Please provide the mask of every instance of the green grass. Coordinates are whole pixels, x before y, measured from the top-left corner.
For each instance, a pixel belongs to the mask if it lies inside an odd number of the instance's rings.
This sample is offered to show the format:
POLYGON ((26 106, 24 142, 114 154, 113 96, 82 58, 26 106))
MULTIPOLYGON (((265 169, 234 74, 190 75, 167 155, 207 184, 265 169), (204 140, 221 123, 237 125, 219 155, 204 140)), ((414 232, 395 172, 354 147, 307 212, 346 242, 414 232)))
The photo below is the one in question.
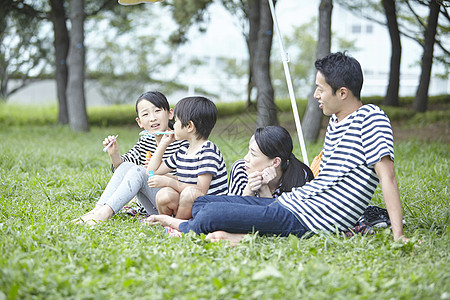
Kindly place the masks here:
MULTIPOLYGON (((139 127, 92 127, 89 133, 74 133, 66 127, 34 124, 34 119, 26 126, 0 125, 0 299, 121 299, 125 298, 152 299, 301 299, 450 299, 449 247, 450 243, 449 166, 450 144, 438 142, 421 143, 418 139, 396 143, 396 170, 407 224, 404 233, 413 240, 411 244, 394 243, 390 230, 377 230, 374 236, 357 236, 350 239, 324 233, 308 239, 248 236, 238 246, 231 248, 225 243, 208 243, 203 236, 188 235, 182 238, 169 238, 162 228, 142 226, 137 220, 119 215, 108 222, 92 228, 67 223, 93 207, 111 175, 108 155, 102 152, 101 140, 108 134, 119 134, 120 151, 125 152, 136 142, 139 127)), ((248 117, 236 118, 230 117, 219 121, 211 139, 221 148, 229 168, 235 159, 244 157, 251 128, 241 130, 248 117)), ((310 159, 322 149, 319 144, 307 145, 310 159)), ((376 189, 373 204, 384 206, 380 189, 376 189)))

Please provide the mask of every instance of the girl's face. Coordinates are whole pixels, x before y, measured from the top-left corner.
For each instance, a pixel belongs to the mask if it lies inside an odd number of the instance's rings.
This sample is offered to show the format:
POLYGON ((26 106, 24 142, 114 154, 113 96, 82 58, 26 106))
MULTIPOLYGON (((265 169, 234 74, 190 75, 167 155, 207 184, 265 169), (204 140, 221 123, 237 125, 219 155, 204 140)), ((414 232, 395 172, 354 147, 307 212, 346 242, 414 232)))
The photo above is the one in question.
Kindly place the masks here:
POLYGON ((144 99, 137 104, 138 116, 136 120, 140 128, 144 128, 146 130, 150 132, 154 132, 165 131, 170 130, 169 126, 169 122, 173 117, 173 110, 168 111, 157 107, 149 101, 144 99))
POLYGON ((263 171, 266 167, 274 166, 276 158, 272 159, 262 153, 260 149, 253 136, 251 137, 249 144, 249 150, 247 154, 244 158, 245 163, 245 167, 247 174, 255 172, 259 172, 263 171))

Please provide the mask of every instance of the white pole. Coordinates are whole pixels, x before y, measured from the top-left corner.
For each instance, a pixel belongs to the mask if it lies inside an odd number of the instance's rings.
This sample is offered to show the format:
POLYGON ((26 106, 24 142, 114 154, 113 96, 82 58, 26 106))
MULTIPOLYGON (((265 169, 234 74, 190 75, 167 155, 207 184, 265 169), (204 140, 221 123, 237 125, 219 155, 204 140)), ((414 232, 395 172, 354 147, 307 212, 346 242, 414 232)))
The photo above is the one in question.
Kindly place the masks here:
POLYGON ((288 60, 283 44, 281 34, 279 30, 278 24, 273 4, 273 0, 268 0, 270 8, 275 29, 278 37, 282 60, 290 98, 293 111, 295 124, 296 124, 297 132, 301 148, 304 163, 309 166, 309 163, 307 155, 306 148, 303 136, 301 124, 297 106, 294 94, 291 77, 289 71, 288 60))

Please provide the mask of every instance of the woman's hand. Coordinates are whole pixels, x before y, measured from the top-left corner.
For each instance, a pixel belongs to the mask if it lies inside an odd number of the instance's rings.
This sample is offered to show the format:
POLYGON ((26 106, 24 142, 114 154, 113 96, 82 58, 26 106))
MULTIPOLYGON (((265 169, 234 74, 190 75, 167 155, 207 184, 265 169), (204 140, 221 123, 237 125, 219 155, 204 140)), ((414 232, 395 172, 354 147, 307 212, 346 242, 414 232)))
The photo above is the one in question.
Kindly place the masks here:
POLYGON ((271 166, 266 168, 261 172, 262 174, 262 184, 265 185, 266 185, 276 177, 277 175, 275 167, 271 166))
POLYGON ((253 172, 249 174, 248 175, 248 182, 246 188, 250 190, 252 192, 257 192, 261 187, 263 183, 262 182, 262 172, 253 172))

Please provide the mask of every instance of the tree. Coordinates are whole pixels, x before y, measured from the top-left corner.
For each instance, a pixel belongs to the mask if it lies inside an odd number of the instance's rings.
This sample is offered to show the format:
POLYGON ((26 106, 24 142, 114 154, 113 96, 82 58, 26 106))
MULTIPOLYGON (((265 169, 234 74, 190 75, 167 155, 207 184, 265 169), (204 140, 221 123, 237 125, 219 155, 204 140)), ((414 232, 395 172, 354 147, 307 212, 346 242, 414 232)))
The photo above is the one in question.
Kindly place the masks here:
POLYGON ((389 82, 386 94, 382 104, 393 106, 398 106, 399 104, 400 71, 401 55, 401 45, 400 34, 397 21, 395 0, 382 0, 382 2, 386 17, 387 21, 387 26, 389 31, 391 42, 391 54, 390 69, 389 82))
POLYGON ((39 34, 42 28, 42 17, 37 15, 29 16, 34 13, 29 11, 25 5, 22 9, 27 13, 19 13, 16 8, 18 4, 11 1, 4 1, 0 13, 0 98, 6 100, 9 96, 23 88, 33 81, 38 77, 48 75, 47 70, 49 58, 50 46, 46 41, 39 38, 39 34), (11 78, 20 81, 15 87, 11 88, 9 85, 11 78))
POLYGON ((58 124, 68 124, 69 120, 66 94, 68 78, 67 62, 67 58, 69 46, 69 34, 66 23, 67 16, 66 15, 66 11, 64 5, 64 1, 54 0, 50 0, 51 10, 49 14, 50 19, 53 25, 55 58, 55 78, 57 86, 58 110, 58 124))
POLYGON ((70 12, 71 25, 70 44, 67 61, 68 65, 67 103, 70 128, 76 131, 89 131, 89 126, 85 101, 84 83, 85 75, 85 58, 84 35, 84 21, 85 17, 84 6, 84 0, 71 0, 71 14, 70 12))
MULTIPOLYGON (((221 0, 221 2, 230 12, 239 17, 243 29, 248 29, 247 33, 243 30, 249 53, 249 65, 248 98, 250 99, 251 89, 256 86, 257 92, 258 125, 263 126, 271 124, 277 124, 276 110, 273 99, 273 89, 270 78, 270 53, 272 42, 273 25, 267 0, 221 0)), ((205 0, 188 2, 179 0, 175 0, 170 3, 162 2, 171 7, 172 15, 179 28, 176 33, 171 37, 171 41, 179 44, 185 42, 187 30, 194 24, 199 24, 200 31, 205 30, 205 16, 208 7, 214 0, 205 0)))
POLYGON ((268 3, 264 0, 249 0, 249 12, 250 30, 255 30, 252 28, 257 28, 257 37, 256 41, 250 41, 250 43, 254 43, 254 53, 251 54, 254 56, 251 68, 253 74, 254 82, 257 92, 257 126, 261 127, 278 124, 277 111, 274 102, 274 92, 271 81, 270 72, 270 55, 272 43, 273 31, 273 21, 268 3))
MULTIPOLYGON (((418 111, 426 110, 428 97, 423 94, 428 95, 428 91, 431 74, 431 65, 435 62, 444 64, 446 70, 443 76, 448 77, 448 58, 450 54, 447 43, 442 42, 448 34, 448 25, 450 18, 444 1, 438 0, 406 0, 395 2, 397 11, 397 22, 400 35, 413 40, 419 44, 423 49, 423 53, 421 63, 421 72, 419 85, 416 94, 414 107, 418 111), (427 7, 429 12, 428 19, 420 15, 423 7, 427 7), (442 53, 436 55, 433 50, 435 44, 442 53), (442 16, 442 22, 439 21, 439 16, 442 16), (448 24, 440 24, 444 22, 448 24)), ((387 23, 376 17, 379 10, 379 0, 369 0, 362 2, 358 0, 338 0, 339 4, 353 11, 359 15, 378 24, 387 25, 387 23)), ((400 59, 397 63, 400 64, 400 59)))
MULTIPOLYGON (((333 4, 332 0, 321 0, 319 7, 319 20, 318 41, 316 53, 316 60, 324 57, 330 53, 331 45, 331 19, 333 4)), ((314 92, 315 88, 310 93, 306 110, 302 124, 304 139, 309 142, 315 142, 319 134, 322 120, 322 112, 318 105, 317 101, 314 97, 314 92)))
POLYGON ((428 98, 428 91, 430 80, 433 61, 433 54, 438 21, 438 17, 440 10, 440 5, 437 0, 431 0, 429 3, 429 11, 428 22, 425 29, 424 36, 424 51, 422 56, 421 65, 421 69, 422 69, 419 83, 413 105, 415 110, 419 112, 425 112, 427 108, 428 98))

